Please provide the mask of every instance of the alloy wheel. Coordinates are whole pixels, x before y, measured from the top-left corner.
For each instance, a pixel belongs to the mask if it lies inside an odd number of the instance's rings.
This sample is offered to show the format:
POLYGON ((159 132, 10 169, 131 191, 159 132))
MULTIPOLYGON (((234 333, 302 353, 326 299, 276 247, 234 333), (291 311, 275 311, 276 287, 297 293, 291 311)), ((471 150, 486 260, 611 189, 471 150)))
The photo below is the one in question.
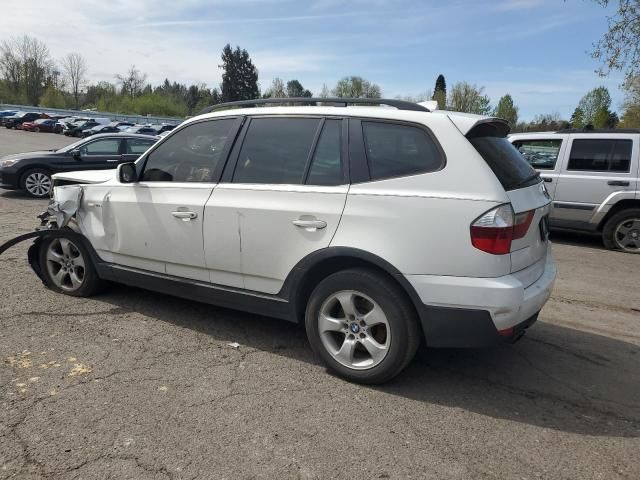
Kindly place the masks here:
POLYGON ((78 289, 83 285, 85 278, 85 260, 82 253, 73 242, 65 238, 56 238, 49 245, 46 252, 46 265, 47 271, 52 282, 59 288, 66 291, 74 291, 78 289))
POLYGON ((618 224, 614 232, 614 239, 618 247, 623 250, 629 252, 636 253, 640 252, 640 218, 627 218, 618 224))
POLYGON ((387 317, 381 307, 372 299, 363 293, 351 289, 334 293, 323 302, 318 315, 318 329, 323 346, 334 359, 345 367, 358 370, 370 369, 381 363, 388 354, 391 338, 391 334, 387 317))
POLYGON ((47 175, 43 173, 39 172, 33 172, 26 177, 25 182, 25 187, 28 192, 33 195, 39 197, 46 196, 50 192, 51 186, 51 178, 47 175))

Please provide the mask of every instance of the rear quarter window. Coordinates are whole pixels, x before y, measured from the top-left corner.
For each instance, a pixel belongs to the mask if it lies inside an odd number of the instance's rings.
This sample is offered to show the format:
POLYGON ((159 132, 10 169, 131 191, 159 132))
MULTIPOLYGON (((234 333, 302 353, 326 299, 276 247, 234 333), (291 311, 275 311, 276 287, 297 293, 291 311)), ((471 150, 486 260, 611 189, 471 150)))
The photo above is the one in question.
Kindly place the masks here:
POLYGON ((428 132, 421 128, 409 125, 384 122, 373 122, 363 121, 362 125, 365 148, 371 180, 377 180, 426 173, 441 169, 444 164, 444 155, 434 140, 428 132))

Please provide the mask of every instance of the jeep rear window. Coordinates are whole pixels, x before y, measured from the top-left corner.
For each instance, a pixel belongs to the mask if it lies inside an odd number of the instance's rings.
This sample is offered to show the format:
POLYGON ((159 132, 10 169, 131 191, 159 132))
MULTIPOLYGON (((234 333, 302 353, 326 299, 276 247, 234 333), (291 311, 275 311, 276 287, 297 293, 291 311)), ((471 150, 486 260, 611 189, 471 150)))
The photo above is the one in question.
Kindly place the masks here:
POLYGON ((536 171, 530 166, 520 153, 505 137, 495 136, 479 136, 469 138, 470 142, 490 167, 503 187, 507 191, 514 190, 534 185, 540 182, 540 178, 536 171))

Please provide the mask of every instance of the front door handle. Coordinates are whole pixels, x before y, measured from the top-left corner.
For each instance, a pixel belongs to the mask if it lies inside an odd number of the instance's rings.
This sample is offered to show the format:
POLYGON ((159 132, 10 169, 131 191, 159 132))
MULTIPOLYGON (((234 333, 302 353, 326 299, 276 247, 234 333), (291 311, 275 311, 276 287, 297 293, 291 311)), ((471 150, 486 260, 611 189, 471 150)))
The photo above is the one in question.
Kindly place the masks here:
POLYGON ((295 226, 306 229, 310 231, 319 229, 323 229, 327 226, 326 222, 321 220, 301 219, 297 219, 292 221, 295 226))
POLYGON ((552 183, 553 181, 554 180, 550 177, 542 177, 544 182, 548 183, 552 183))
POLYGON ((175 217, 180 219, 184 221, 189 221, 198 217, 196 212, 186 211, 173 211, 172 214, 175 217))
POLYGON ((626 187, 630 185, 630 182, 626 181, 608 181, 607 184, 611 186, 622 186, 626 187))

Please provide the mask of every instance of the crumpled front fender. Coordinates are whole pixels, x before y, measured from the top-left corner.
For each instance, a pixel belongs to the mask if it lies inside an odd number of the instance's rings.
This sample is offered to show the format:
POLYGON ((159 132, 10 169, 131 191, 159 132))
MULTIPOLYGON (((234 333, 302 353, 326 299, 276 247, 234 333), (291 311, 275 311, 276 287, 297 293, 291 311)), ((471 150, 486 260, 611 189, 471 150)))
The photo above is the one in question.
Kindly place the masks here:
POLYGON ((73 185, 56 188, 55 197, 48 203, 47 212, 50 217, 53 217, 58 228, 64 228, 74 216, 80 207, 83 194, 83 189, 79 186, 73 185))

